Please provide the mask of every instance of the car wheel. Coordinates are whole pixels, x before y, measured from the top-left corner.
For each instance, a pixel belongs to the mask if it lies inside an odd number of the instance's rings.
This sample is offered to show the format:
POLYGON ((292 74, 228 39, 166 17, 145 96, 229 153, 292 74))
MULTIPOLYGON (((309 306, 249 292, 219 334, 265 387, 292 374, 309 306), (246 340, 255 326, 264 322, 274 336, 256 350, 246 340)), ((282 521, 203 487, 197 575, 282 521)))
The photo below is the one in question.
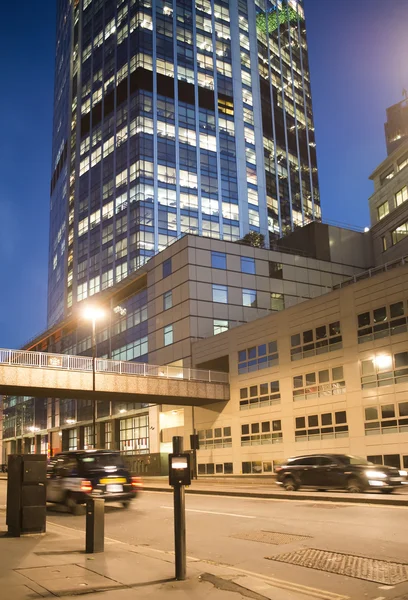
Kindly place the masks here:
POLYGON ((130 506, 130 501, 123 501, 122 504, 123 508, 128 509, 130 506))
POLYGON ((347 485, 347 489, 349 493, 359 493, 363 492, 363 487, 362 483, 359 479, 355 477, 352 477, 348 480, 347 485))
POLYGON ((383 488, 385 489, 381 489, 381 492, 385 494, 390 494, 394 492, 394 488, 383 488))
POLYGON ((76 516, 80 514, 81 510, 81 506, 77 504, 77 503, 72 497, 70 493, 66 493, 65 499, 64 503, 70 513, 76 516))
POLYGON ((297 486, 295 480, 291 477, 286 477, 283 483, 283 487, 284 487, 286 491, 295 491, 297 490, 297 486))

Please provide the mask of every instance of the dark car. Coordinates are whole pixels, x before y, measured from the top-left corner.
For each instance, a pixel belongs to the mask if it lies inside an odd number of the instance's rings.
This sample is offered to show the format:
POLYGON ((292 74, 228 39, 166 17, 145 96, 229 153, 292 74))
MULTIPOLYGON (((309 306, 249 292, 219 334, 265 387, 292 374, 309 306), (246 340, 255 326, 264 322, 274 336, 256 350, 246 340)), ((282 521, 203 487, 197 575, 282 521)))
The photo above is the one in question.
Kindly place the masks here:
POLYGON ((49 463, 47 471, 47 502, 63 503, 75 514, 79 505, 84 504, 88 496, 102 498, 106 501, 122 503, 123 507, 128 507, 130 503, 136 496, 142 485, 141 480, 136 477, 132 477, 127 469, 119 452, 108 450, 80 450, 64 452, 56 455, 49 463))
POLYGON ((277 476, 277 484, 282 486, 289 491, 295 491, 302 487, 315 488, 322 490, 331 489, 346 489, 350 492, 356 493, 366 491, 370 489, 378 489, 382 492, 389 493, 406 482, 407 471, 401 471, 394 467, 373 464, 365 459, 357 456, 338 454, 316 454, 312 455, 302 456, 290 458, 283 464, 275 469, 277 476))

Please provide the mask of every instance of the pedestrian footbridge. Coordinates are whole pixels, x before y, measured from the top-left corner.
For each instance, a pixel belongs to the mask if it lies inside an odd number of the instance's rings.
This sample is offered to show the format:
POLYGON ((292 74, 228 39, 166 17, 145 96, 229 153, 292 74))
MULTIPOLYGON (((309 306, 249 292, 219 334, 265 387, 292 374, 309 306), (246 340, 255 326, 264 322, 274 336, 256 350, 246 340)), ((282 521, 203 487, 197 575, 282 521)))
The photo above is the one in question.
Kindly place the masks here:
POLYGON ((221 372, 171 366, 161 366, 139 363, 69 355, 4 349, 0 349, 0 395, 46 397, 103 400, 126 402, 143 402, 157 404, 200 406, 211 403, 229 400, 228 374, 221 372))

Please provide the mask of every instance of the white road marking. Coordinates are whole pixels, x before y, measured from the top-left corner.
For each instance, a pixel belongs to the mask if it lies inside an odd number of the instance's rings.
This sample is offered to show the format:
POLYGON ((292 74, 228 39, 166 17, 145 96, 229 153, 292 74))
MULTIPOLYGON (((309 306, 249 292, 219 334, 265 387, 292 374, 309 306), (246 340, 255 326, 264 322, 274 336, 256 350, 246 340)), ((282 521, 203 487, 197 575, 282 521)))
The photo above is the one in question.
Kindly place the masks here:
POLYGON ((379 586, 378 589, 390 590, 395 588, 395 586, 391 586, 383 585, 384 586, 379 586))
MULTIPOLYGON (((186 508, 186 511, 199 513, 210 514, 225 516, 229 516, 243 518, 254 519, 257 517, 253 516, 245 515, 233 513, 218 512, 214 511, 210 511, 194 509, 186 508)), ((159 508, 174 510, 174 506, 162 506, 159 508)))

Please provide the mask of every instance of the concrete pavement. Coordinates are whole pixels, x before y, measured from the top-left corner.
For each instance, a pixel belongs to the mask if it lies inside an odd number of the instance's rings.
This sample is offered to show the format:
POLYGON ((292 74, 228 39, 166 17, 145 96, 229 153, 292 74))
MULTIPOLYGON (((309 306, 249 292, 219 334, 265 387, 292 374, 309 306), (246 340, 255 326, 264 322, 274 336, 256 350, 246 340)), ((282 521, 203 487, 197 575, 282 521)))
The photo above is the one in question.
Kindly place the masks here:
MULTIPOLYGON (((248 598, 256 600, 304 600, 308 598, 319 598, 323 600, 347 600, 346 596, 284 581, 252 574, 223 565, 218 565, 190 557, 187 562, 187 581, 175 581, 174 576, 174 553, 128 544, 111 539, 105 539, 105 553, 88 555, 83 552, 85 542, 83 532, 53 523, 47 523, 47 534, 10 538, 0 532, 0 565, 1 597, 7 600, 31 600, 37 598, 58 597, 73 598, 84 593, 89 600, 130 600, 141 599, 168 600, 186 598, 197 600, 238 600, 248 598)), ((0 529, 5 530, 4 511, 0 516, 0 529)))
MULTIPOLYGON (((408 563, 406 556, 406 541, 408 537, 407 508, 311 501, 290 501, 275 499, 188 494, 186 498, 188 582, 174 583, 173 530, 173 499, 169 493, 143 491, 127 511, 116 505, 107 505, 105 511, 106 552, 102 555, 88 556, 83 555, 85 518, 72 516, 58 507, 50 506, 47 515, 48 535, 17 539, 0 538, 0 581, 25 586, 22 590, 7 590, 6 600, 27 599, 27 575, 34 574, 37 584, 47 591, 32 590, 43 595, 86 591, 92 597, 93 585, 109 599, 137 597, 160 598, 164 593, 203 599, 229 598, 232 592, 237 600, 242 597, 278 600, 299 600, 309 598, 365 600, 394 600, 408 593, 408 563), (66 587, 56 590, 48 580, 53 578, 65 580, 57 584, 66 587), (335 570, 345 559, 348 567, 343 572, 335 570), (364 573, 352 565, 359 561, 363 563, 364 573), (312 552, 314 558, 305 563, 303 557, 312 552), (58 571, 47 570, 39 572, 37 567, 50 567, 58 571), (396 583, 392 579, 394 573, 403 575, 396 583), (293 554, 296 560, 289 562, 284 558, 293 554), (106 578, 115 582, 115 587, 109 587, 106 578), (31 572, 20 571, 26 567, 37 569, 31 572), (58 572, 60 564, 68 569, 58 572), (94 574, 106 579, 95 579, 94 574)), ((0 512, 0 530, 5 517, 4 510, 0 512)), ((5 492, 6 481, 0 483, 0 493, 5 492)))

